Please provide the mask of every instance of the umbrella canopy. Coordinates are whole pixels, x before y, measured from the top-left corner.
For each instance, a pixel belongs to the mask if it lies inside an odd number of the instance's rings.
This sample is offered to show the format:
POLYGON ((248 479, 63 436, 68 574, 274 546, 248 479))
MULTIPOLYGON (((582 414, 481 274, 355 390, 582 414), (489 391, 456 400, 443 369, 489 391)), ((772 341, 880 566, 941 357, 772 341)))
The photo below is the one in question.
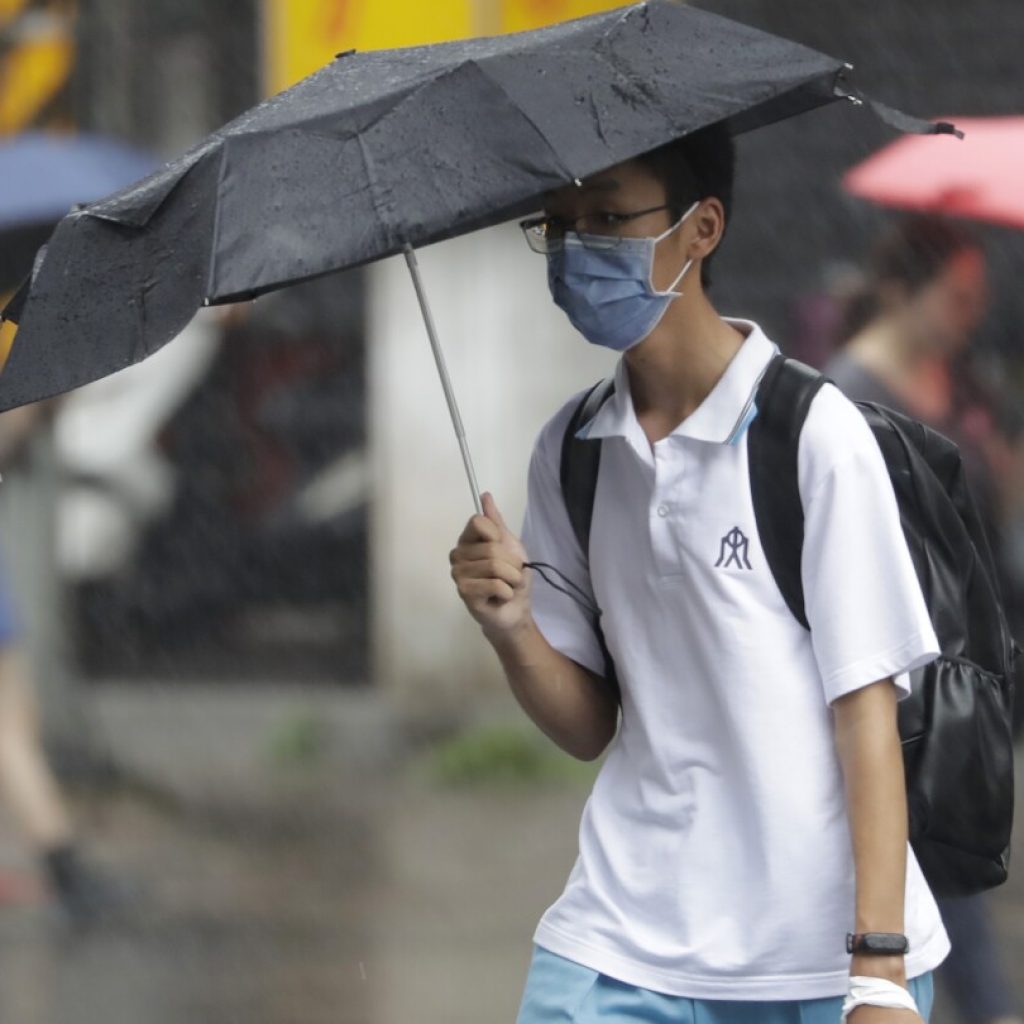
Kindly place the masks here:
POLYGON ((148 179, 66 218, 58 228, 30 284, 12 304, 20 314, 20 329, 0 383, 0 409, 53 395, 136 362, 171 340, 202 303, 234 300, 490 225, 537 208, 545 191, 586 176, 714 122, 724 121, 739 133, 849 96, 839 84, 849 66, 817 52, 671 0, 652 1, 531 32, 392 51, 343 54, 315 75, 248 112, 148 179))
POLYGON ((909 136, 895 140, 849 171, 843 179, 843 186, 850 193, 887 206, 971 218, 1024 229, 1024 116, 955 119, 965 136, 962 142, 948 139, 930 140, 928 145, 922 145, 922 139, 909 136))

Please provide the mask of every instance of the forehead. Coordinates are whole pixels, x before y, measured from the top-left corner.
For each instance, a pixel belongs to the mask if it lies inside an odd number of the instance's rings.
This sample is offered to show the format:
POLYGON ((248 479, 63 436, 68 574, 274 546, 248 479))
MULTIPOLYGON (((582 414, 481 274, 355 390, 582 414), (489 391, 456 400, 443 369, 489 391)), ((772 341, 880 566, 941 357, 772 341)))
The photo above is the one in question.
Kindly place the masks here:
POLYGON ((665 200, 665 189, 659 179, 643 164, 634 159, 619 164, 572 184, 566 185, 545 194, 545 206, 549 208, 578 203, 582 201, 614 198, 618 200, 640 198, 656 202, 665 200))

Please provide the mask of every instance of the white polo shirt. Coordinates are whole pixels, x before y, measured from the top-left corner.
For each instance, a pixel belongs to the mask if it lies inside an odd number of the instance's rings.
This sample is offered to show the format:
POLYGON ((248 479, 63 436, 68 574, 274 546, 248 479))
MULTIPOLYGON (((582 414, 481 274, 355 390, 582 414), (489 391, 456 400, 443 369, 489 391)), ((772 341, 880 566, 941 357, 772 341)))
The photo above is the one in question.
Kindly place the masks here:
MULTIPOLYGON (((534 939, 540 946, 625 982, 668 994, 707 999, 783 1001, 845 994, 850 966, 844 938, 854 925, 854 870, 845 801, 829 706, 839 696, 933 660, 939 650, 899 525, 896 503, 880 452, 861 413, 831 385, 816 395, 801 436, 798 470, 805 515, 804 584, 810 634, 796 622, 774 582, 758 538, 749 484, 747 434, 757 382, 776 348, 754 323, 730 321, 748 337, 700 408, 652 448, 634 414, 624 362, 618 364, 615 393, 584 431, 604 440, 594 511, 589 574, 568 518, 558 482, 562 435, 581 395, 570 400, 540 433, 531 464, 524 542, 531 560, 551 563, 596 599, 622 691, 622 720, 582 815, 579 856, 562 895, 540 920, 534 939)), ((576 602, 535 577, 531 601, 538 626, 555 649, 600 674, 604 659, 586 614, 576 602)), ((950 949, 934 900, 910 852, 906 888, 907 969, 911 977, 936 967, 950 949)))

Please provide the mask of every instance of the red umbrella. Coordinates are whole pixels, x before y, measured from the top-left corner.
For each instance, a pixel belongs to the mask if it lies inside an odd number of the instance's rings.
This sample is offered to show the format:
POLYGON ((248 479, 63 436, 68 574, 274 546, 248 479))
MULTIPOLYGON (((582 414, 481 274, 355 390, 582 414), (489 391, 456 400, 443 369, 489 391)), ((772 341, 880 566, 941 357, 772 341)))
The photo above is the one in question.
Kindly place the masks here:
POLYGON ((1024 229, 1024 116, 953 119, 966 136, 961 140, 951 136, 900 137, 849 171, 842 180, 846 191, 886 206, 971 218, 1024 229))

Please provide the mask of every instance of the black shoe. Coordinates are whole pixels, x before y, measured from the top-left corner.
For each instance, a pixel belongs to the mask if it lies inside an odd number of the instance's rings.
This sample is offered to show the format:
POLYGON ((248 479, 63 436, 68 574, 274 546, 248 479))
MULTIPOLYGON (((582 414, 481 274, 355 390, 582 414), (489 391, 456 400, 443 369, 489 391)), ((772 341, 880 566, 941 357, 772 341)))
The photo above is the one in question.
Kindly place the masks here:
POLYGON ((77 931, 123 920, 129 903, 128 894, 124 887, 87 864, 82 860, 73 846, 65 845, 49 851, 44 855, 46 869, 54 895, 68 923, 77 931))

